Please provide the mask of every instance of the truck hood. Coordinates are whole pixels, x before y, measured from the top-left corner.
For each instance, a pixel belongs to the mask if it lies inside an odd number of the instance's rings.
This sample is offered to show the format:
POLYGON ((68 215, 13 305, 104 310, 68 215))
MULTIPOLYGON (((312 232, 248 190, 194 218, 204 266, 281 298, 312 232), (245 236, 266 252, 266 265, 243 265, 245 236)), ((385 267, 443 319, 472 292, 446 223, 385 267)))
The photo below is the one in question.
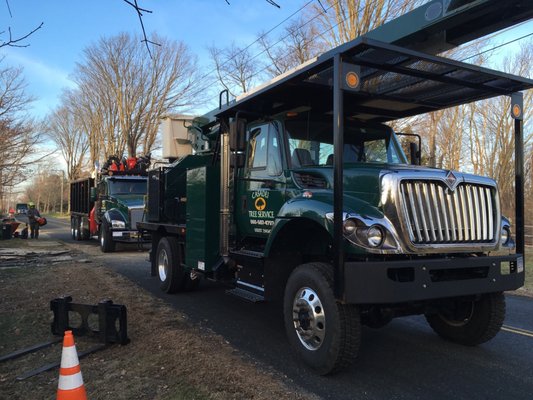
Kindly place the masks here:
MULTIPOLYGON (((348 163, 344 165, 344 195, 360 199, 375 207, 379 206, 381 193, 380 184, 380 180, 383 175, 390 174, 400 174, 408 172, 413 179, 430 175, 438 179, 444 179, 450 171, 448 170, 419 166, 403 164, 369 163, 348 163)), ((305 181, 305 175, 320 179, 326 184, 322 188, 333 190, 333 167, 329 166, 322 167, 309 167, 292 170, 297 182, 303 179, 298 179, 298 175, 304 177, 303 181, 305 181)), ((480 178, 479 176, 453 171, 455 177, 460 181, 466 181, 480 178)), ((310 185, 308 189, 314 189, 310 185)))

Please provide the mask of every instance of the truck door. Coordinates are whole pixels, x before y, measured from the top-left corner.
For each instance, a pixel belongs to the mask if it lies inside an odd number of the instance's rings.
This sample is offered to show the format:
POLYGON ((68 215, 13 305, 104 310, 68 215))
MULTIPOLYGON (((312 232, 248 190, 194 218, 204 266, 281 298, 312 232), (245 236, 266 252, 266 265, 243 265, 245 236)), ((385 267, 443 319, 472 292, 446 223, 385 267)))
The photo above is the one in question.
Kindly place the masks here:
POLYGON ((240 237, 248 237, 267 238, 272 228, 277 214, 285 201, 285 189, 286 181, 283 171, 281 141, 279 133, 280 126, 275 122, 249 126, 247 133, 247 145, 245 166, 237 182, 236 222, 240 237))

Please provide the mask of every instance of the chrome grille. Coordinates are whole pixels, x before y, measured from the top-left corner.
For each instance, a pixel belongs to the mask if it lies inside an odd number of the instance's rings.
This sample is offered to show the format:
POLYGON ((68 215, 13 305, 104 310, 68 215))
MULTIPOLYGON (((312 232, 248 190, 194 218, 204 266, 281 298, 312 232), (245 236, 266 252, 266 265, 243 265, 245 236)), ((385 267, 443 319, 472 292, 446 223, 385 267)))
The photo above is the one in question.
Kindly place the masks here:
POLYGON ((144 209, 142 208, 134 208, 136 209, 131 209, 129 210, 130 216, 130 225, 132 230, 137 230, 137 222, 141 222, 143 219, 144 209))
POLYGON ((405 180, 400 183, 401 197, 405 212, 405 219, 411 242, 415 244, 478 243, 489 243, 495 241, 495 224, 497 208, 495 201, 496 191, 493 187, 469 183, 460 183, 454 191, 449 190, 444 182, 436 181, 415 181, 405 180))

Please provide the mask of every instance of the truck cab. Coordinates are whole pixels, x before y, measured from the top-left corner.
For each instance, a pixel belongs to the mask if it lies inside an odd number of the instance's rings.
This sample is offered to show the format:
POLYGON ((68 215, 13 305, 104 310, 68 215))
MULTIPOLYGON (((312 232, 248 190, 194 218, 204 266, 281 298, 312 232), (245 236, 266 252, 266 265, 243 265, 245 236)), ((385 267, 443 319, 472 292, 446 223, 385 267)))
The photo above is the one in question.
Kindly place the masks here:
POLYGON ((99 239, 101 248, 105 252, 114 250, 114 242, 136 242, 139 238, 136 223, 142 220, 144 209, 144 197, 147 192, 147 181, 146 177, 140 176, 122 176, 112 175, 100 180, 96 188, 97 193, 95 221, 99 221, 100 227, 99 239))

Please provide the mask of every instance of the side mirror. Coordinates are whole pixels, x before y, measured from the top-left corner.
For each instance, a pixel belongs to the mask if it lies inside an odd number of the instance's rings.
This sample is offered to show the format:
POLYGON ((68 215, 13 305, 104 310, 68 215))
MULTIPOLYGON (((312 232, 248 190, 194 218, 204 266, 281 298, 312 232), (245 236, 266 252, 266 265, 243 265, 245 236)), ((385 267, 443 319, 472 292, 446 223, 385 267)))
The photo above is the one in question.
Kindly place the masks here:
POLYGON ((409 144, 409 151, 410 163, 413 165, 421 165, 421 139, 420 135, 416 134, 406 133, 396 133, 397 136, 401 136, 412 137, 417 139, 417 142, 410 141, 409 144))
POLYGON ((229 137, 230 148, 232 152, 241 152, 245 151, 246 124, 246 120, 240 118, 236 118, 230 122, 230 133, 229 131, 230 139, 229 137))
POLYGON ((415 142, 410 142, 410 161, 412 165, 421 165, 421 159, 420 150, 418 144, 415 142))
POLYGON ((95 187, 91 187, 90 190, 90 201, 92 202, 96 201, 97 197, 97 188, 95 187))
POLYGON ((240 168, 244 167, 245 163, 246 135, 246 120, 238 118, 236 118, 230 122, 229 142, 231 151, 230 166, 233 168, 240 168))

